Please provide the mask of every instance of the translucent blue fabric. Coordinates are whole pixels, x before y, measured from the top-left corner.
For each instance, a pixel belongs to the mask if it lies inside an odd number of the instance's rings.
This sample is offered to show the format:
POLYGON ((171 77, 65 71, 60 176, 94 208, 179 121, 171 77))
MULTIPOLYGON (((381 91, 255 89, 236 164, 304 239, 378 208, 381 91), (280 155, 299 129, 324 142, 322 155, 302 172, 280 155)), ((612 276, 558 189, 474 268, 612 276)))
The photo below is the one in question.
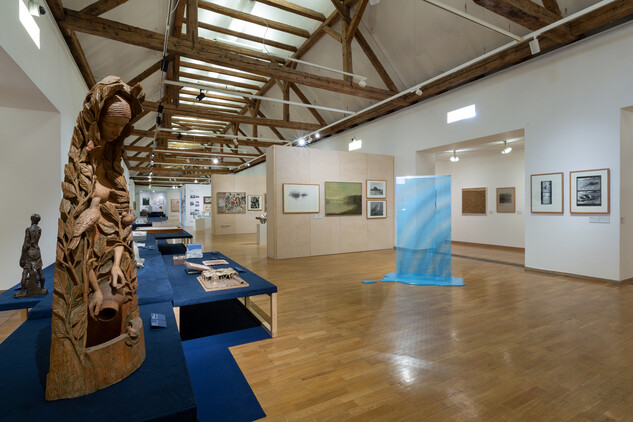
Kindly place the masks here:
POLYGON ((411 176, 396 178, 396 272, 387 274, 382 281, 398 281, 406 284, 460 286, 464 285, 464 280, 452 277, 451 242, 451 176, 411 176))

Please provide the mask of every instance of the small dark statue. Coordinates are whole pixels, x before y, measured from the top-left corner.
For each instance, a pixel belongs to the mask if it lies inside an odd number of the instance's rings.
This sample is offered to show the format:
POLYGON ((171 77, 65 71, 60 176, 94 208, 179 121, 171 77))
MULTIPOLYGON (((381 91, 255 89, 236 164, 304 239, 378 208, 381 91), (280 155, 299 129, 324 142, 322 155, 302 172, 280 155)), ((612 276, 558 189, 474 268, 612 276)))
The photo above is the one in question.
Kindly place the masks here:
POLYGON ((14 294, 15 299, 44 295, 49 292, 44 288, 45 278, 42 271, 42 263, 40 250, 38 243, 41 236, 41 229, 38 225, 41 218, 38 214, 31 215, 31 226, 26 229, 19 265, 23 268, 20 291, 14 294))

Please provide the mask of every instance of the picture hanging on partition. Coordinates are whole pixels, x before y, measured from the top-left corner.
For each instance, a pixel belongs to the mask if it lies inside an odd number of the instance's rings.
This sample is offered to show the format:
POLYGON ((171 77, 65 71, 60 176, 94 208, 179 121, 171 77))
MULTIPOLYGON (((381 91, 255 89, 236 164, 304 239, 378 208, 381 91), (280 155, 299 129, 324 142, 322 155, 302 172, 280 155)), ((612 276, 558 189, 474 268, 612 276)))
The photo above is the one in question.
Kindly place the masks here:
POLYGON ((463 188, 462 191, 462 214, 471 215, 486 215, 486 188, 463 188))
POLYGON ((515 187, 505 187, 496 189, 497 205, 497 213, 515 213, 516 209, 515 196, 515 187))
POLYGON ((563 172, 558 173, 552 173, 531 175, 531 213, 563 213, 563 172))
POLYGON ((149 204, 149 197, 143 197, 142 200, 142 205, 144 206, 148 206, 149 204))
POLYGON ((380 198, 386 198, 386 184, 387 184, 386 180, 367 180, 367 199, 380 198))
POLYGON ((283 184, 283 213, 320 213, 319 192, 320 185, 310 184, 283 184))
POLYGON ((387 200, 367 200, 367 219, 387 218, 387 200))
POLYGON ((242 214, 246 213, 246 192, 217 192, 217 214, 242 214))
POLYGON ((179 212, 179 199, 171 199, 170 206, 170 212, 179 212))
POLYGON ((212 202, 212 197, 210 196, 204 196, 203 199, 203 203, 206 204, 211 204, 212 202))
POLYGON ((570 172, 570 213, 575 214, 587 213, 596 214, 607 214, 610 212, 609 177, 609 169, 595 169, 597 170, 574 171, 570 172))
POLYGON ((325 216, 362 215, 362 183, 358 182, 325 182, 325 216))
POLYGON ((263 196, 261 195, 248 195, 247 206, 247 210, 250 211, 255 211, 262 210, 262 202, 263 196))

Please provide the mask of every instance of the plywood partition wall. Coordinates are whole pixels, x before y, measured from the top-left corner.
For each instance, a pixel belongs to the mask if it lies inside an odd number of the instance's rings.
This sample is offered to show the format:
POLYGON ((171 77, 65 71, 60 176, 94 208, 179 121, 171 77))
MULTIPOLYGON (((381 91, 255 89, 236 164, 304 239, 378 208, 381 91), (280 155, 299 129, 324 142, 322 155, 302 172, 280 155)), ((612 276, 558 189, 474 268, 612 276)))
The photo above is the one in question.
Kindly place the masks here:
POLYGON ((256 233, 258 221, 255 217, 261 215, 265 211, 247 211, 241 214, 217 214, 217 192, 245 192, 248 200, 248 195, 264 195, 266 191, 266 177, 260 176, 218 175, 212 175, 211 181, 212 199, 212 229, 214 235, 225 234, 233 234, 256 233))
POLYGON ((268 256, 277 259, 394 248, 394 181, 393 156, 277 146, 267 149, 268 220, 268 256), (363 194, 363 209, 361 216, 325 216, 325 182, 361 182, 363 194), (301 184, 318 184, 320 188, 320 214, 283 214, 282 187, 284 183, 301 184), (388 217, 383 219, 367 219, 367 207, 366 182, 368 180, 387 180, 387 203, 388 217))

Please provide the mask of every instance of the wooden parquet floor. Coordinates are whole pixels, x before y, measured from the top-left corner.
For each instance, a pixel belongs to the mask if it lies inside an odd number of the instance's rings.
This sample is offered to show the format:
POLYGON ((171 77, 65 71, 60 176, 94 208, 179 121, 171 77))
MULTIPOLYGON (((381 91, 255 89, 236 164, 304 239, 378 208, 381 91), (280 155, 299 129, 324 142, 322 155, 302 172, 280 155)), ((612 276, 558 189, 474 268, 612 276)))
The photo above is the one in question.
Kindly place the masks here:
MULTIPOLYGON (((278 286, 279 337, 230 349, 262 406, 271 421, 633 421, 633 285, 621 286, 525 271, 521 267, 465 258, 453 258, 453 275, 466 279, 465 287, 410 286, 396 283, 361 284, 361 280, 376 280, 395 269, 394 251, 390 250, 274 261, 267 258, 265 246, 255 245, 255 235, 212 236, 201 231, 193 238, 207 250, 221 251, 278 286)), ((453 253, 522 264, 522 254, 469 246, 455 248, 453 253)), ((20 316, 0 314, 0 339, 6 336, 20 316)))

